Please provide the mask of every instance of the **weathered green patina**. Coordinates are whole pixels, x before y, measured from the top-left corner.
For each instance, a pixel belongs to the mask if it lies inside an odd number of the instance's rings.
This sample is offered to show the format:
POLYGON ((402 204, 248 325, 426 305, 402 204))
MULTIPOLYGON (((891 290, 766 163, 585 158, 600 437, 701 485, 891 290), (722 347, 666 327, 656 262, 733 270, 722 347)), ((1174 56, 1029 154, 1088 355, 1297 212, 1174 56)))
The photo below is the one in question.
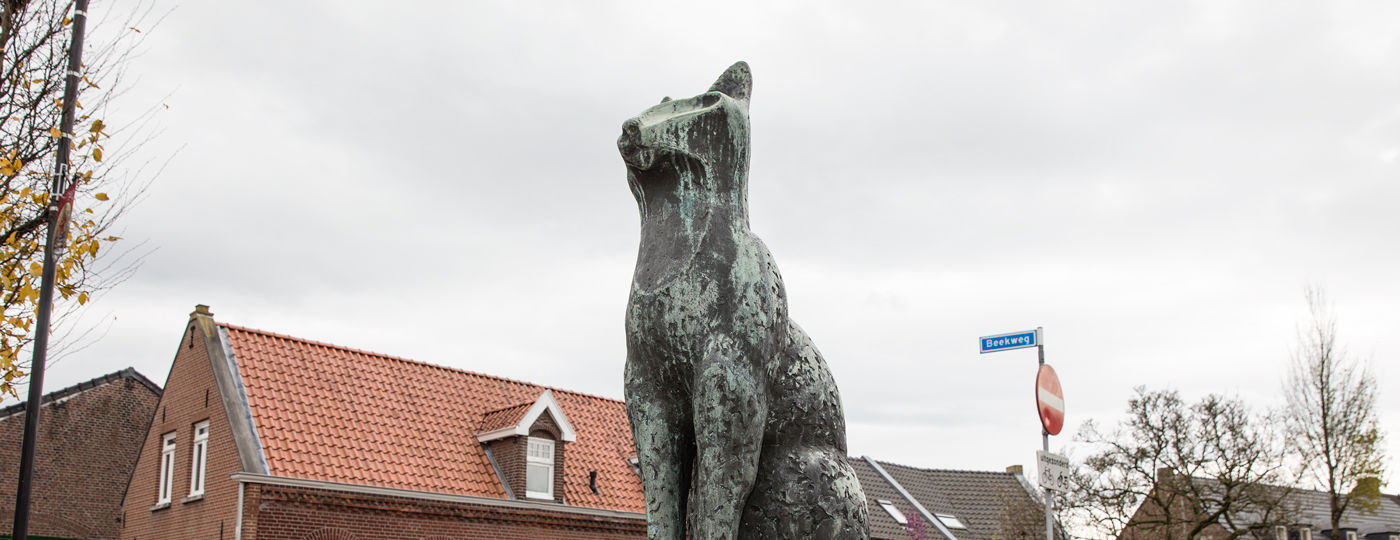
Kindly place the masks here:
POLYGON ((752 80, 748 66, 741 61, 728 69, 706 93, 687 99, 666 99, 625 122, 618 144, 641 215, 641 242, 627 313, 626 399, 646 497, 649 538, 674 540, 693 539, 851 539, 868 537, 867 510, 858 480, 846 460, 845 424, 836 385, 825 363, 807 335, 789 318, 783 282, 770 252, 749 227, 747 193, 750 139, 748 111, 752 80))

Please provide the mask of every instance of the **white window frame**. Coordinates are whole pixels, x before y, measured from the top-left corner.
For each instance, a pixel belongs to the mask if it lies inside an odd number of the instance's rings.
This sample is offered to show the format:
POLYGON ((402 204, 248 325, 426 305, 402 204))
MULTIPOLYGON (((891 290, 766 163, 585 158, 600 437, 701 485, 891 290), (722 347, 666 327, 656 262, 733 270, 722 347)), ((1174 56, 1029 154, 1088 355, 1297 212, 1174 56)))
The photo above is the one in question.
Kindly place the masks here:
POLYGON ((1288 536, 1287 527, 1282 525, 1278 525, 1274 527, 1274 540, 1288 540, 1288 536))
POLYGON ((908 523, 907 518, 895 507, 891 501, 885 500, 877 500, 878 505, 898 524, 905 527, 908 523))
POLYGON ((1306 527, 1305 527, 1300 529, 1299 534, 1299 540, 1312 540, 1311 529, 1306 527))
POLYGON ((959 529, 966 530, 966 526, 955 515, 949 514, 935 514, 935 517, 949 529, 959 529))
POLYGON ((555 456, 555 440, 533 437, 527 437, 526 460, 526 489, 525 494, 527 498, 554 499, 555 456), (543 466, 547 467, 547 491, 542 492, 529 490, 529 481, 531 465, 543 466), (541 455, 537 456, 537 449, 541 455))
POLYGON ((1357 540, 1359 534, 1355 531, 1344 531, 1344 536, 1346 540, 1357 540))
POLYGON ((170 432, 162 435, 162 445, 158 491, 157 505, 170 504, 173 491, 173 473, 176 444, 176 432, 170 432))
POLYGON ((205 489, 205 480, 208 456, 209 421, 205 420, 195 424, 191 458, 191 466, 190 497, 203 496, 205 489))

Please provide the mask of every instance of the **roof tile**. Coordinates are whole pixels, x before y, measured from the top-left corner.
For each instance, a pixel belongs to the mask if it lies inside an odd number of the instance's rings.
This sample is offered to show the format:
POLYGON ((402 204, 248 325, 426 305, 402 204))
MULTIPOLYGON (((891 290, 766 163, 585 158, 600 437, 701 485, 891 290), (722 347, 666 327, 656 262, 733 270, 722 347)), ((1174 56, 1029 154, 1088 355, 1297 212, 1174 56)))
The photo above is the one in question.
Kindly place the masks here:
MULTIPOLYGON (((226 330, 247 393, 249 405, 272 475, 434 492, 498 498, 506 497, 475 435, 515 414, 515 422, 547 387, 221 323, 226 330)), ((564 496, 570 505, 636 512, 644 512, 641 483, 626 461, 634 452, 623 402, 554 388, 550 388, 577 434, 577 440, 567 445, 564 496), (597 471, 600 494, 592 494, 587 481, 589 471, 597 471)))

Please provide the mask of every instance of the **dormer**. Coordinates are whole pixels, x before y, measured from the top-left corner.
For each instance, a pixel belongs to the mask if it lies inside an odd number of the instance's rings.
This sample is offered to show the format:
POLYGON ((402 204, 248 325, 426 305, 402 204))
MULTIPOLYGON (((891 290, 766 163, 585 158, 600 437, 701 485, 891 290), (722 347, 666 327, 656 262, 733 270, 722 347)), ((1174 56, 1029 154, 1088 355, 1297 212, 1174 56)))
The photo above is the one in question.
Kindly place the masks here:
POLYGON ((1358 529, 1354 527, 1341 527, 1339 533, 1334 534, 1334 530, 1328 529, 1321 531, 1321 534, 1330 540, 1359 540, 1358 529))
POLYGON ((486 413, 476 437, 484 447, 509 498, 563 502, 565 445, 576 440, 576 434, 550 390, 545 390, 532 402, 521 403, 486 413))

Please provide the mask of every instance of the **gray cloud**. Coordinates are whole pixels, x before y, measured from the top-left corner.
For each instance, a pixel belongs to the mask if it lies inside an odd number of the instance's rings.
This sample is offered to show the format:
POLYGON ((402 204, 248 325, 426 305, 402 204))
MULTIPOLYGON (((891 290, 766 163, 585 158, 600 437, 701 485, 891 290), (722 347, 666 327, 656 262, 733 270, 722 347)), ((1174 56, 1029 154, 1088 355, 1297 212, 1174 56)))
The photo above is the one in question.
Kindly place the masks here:
POLYGON ((103 341, 59 363, 48 381, 55 388, 130 365, 161 380, 185 315, 197 301, 212 304, 219 320, 620 398, 622 311, 637 243, 637 217, 614 145, 621 121, 663 97, 698 94, 729 63, 744 58, 755 68, 752 222, 783 266, 795 316, 826 354, 844 391, 852 451, 922 466, 991 469, 1029 461, 1039 442, 1030 402, 1034 353, 974 354, 976 336, 1043 325, 1067 394, 1071 431, 1085 418, 1114 419, 1135 385, 1243 395, 1258 407, 1276 404, 1306 281, 1329 286, 1352 349, 1374 358, 1386 418, 1400 417, 1400 404, 1383 387, 1398 377, 1388 337, 1400 296, 1394 201, 1400 200, 1400 43, 1395 36, 1400 10, 1391 5, 1228 2, 1152 6, 1097 2, 1063 5, 960 3, 773 3, 696 8, 624 2, 428 5, 251 2, 236 5, 181 5, 150 35, 133 69, 142 75, 113 121, 163 101, 163 136, 140 150, 146 156, 178 155, 128 220, 128 235, 157 247, 135 278, 97 303, 94 312, 117 317, 103 341))

